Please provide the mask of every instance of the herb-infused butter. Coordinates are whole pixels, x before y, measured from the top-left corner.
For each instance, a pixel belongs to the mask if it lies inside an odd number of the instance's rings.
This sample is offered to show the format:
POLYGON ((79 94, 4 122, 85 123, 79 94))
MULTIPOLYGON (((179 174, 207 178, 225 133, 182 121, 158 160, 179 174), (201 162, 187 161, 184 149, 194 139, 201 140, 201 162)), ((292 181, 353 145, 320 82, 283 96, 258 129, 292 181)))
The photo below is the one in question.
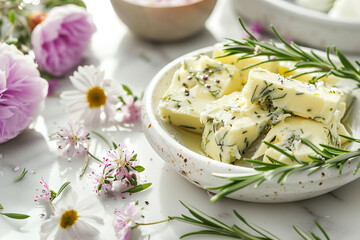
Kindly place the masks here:
MULTIPOLYGON (((287 150, 290 154, 294 154, 299 160, 306 161, 313 161, 309 156, 315 156, 315 152, 306 145, 301 142, 300 138, 306 139, 312 142, 315 146, 320 147, 320 144, 330 145, 340 147, 347 142, 344 138, 340 138, 339 133, 349 136, 349 135, 343 125, 339 122, 337 122, 326 124, 312 120, 299 117, 293 116, 286 119, 272 128, 267 134, 264 140, 265 141, 287 150)), ((255 153, 253 158, 257 158, 264 155, 263 160, 265 162, 270 162, 269 157, 288 164, 295 164, 297 163, 279 152, 263 143, 262 143, 255 153)))
POLYGON ((343 97, 343 92, 336 88, 328 88, 309 83, 303 82, 293 79, 284 77, 278 74, 272 73, 260 68, 250 70, 249 79, 243 90, 243 94, 249 103, 262 104, 266 101, 271 100, 273 106, 281 108, 285 111, 301 117, 307 118, 326 123, 333 121, 334 116, 338 116, 340 120, 345 111, 346 104, 342 101, 343 97))
MULTIPOLYGON (((242 69, 251 65, 258 64, 263 61, 267 60, 267 57, 263 56, 264 57, 258 57, 250 58, 239 60, 239 57, 243 56, 241 54, 237 54, 226 56, 226 52, 223 51, 223 44, 216 44, 214 48, 213 54, 213 58, 214 58, 223 63, 227 64, 231 64, 237 67, 240 71, 242 85, 245 85, 248 79, 249 72, 251 68, 249 68, 244 70, 242 69)), ((279 63, 277 62, 267 62, 269 63, 264 63, 256 66, 267 70, 271 72, 277 73, 279 68, 279 63)))
POLYGON ((170 86, 160 101, 159 106, 160 116, 166 121, 176 126, 192 131, 200 133, 202 130, 202 125, 200 122, 200 112, 204 110, 205 105, 221 97, 234 91, 239 91, 241 87, 240 72, 235 66, 222 63, 204 55, 196 56, 184 60, 180 69, 175 72, 170 86))
POLYGON ((205 109, 201 114, 201 122, 204 123, 204 129, 202 133, 202 141, 201 145, 205 153, 212 158, 219 161, 227 163, 231 163, 240 158, 250 146, 258 137, 271 124, 281 121, 284 117, 289 116, 279 109, 269 108, 265 108, 259 105, 253 104, 248 104, 240 92, 236 92, 225 96, 207 105, 205 109))

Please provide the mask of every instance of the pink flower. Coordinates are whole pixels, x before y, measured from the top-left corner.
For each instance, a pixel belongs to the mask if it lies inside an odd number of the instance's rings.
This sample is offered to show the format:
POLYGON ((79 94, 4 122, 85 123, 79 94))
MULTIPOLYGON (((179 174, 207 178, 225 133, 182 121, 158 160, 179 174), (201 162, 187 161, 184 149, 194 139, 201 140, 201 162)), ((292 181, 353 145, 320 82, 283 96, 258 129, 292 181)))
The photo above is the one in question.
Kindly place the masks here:
POLYGON ((64 127, 60 127, 58 132, 56 132, 55 138, 59 139, 57 142, 58 148, 61 153, 65 156, 72 157, 76 155, 82 156, 86 154, 88 149, 87 146, 88 137, 90 132, 82 125, 76 122, 70 122, 72 121, 68 122, 68 128, 64 127))
POLYGON ((52 8, 46 18, 46 19, 35 27, 32 33, 31 40, 36 59, 40 68, 56 76, 61 76, 74 67, 79 63, 83 54, 86 50, 90 41, 92 35, 96 29, 88 12, 83 8, 70 4, 52 8))
POLYGON ((115 168, 112 168, 111 164, 106 163, 100 165, 99 168, 103 168, 102 169, 101 173, 97 173, 93 171, 92 172, 89 176, 94 178, 94 190, 98 195, 105 194, 109 193, 112 189, 113 187, 113 183, 115 179, 111 173, 114 169, 115 168))
MULTIPOLYGON (((41 207, 43 207, 46 213, 46 215, 44 216, 48 217, 50 216, 53 210, 53 206, 51 202, 53 199, 51 198, 55 196, 52 196, 52 192, 49 187, 47 183, 42 176, 41 179, 40 184, 42 185, 42 189, 36 189, 36 191, 40 193, 40 194, 36 196, 36 198, 34 201, 41 207)), ((53 193, 55 194, 54 191, 53 193)))
POLYGON ((123 114, 123 121, 126 122, 133 122, 139 120, 141 116, 141 106, 142 104, 141 99, 139 99, 135 97, 132 95, 127 95, 123 97, 122 96, 123 101, 125 104, 121 107, 121 111, 123 114))
POLYGON ((145 169, 138 165, 137 155, 132 150, 132 152, 125 148, 124 148, 119 144, 116 149, 110 149, 107 153, 108 158, 104 157, 103 162, 99 167, 100 173, 94 171, 89 175, 94 178, 94 185, 95 183, 94 191, 100 195, 109 193, 110 191, 123 193, 125 191, 129 189, 138 185, 140 180, 139 172, 143 171, 145 169))
POLYGON ((41 177, 41 181, 40 182, 43 186, 44 187, 40 190, 41 189, 35 189, 41 193, 37 196, 36 197, 35 202, 39 202, 40 204, 47 203, 50 201, 51 197, 51 192, 48 185, 45 181, 43 177, 41 177))
POLYGON ((136 226, 137 221, 138 223, 141 219, 141 214, 140 209, 136 204, 135 202, 131 202, 123 209, 115 209, 113 222, 113 226, 118 240, 129 240, 130 238, 131 228, 135 226, 136 226))
POLYGON ((137 185, 138 177, 138 172, 132 168, 136 167, 138 163, 136 157, 138 156, 132 150, 132 152, 125 148, 121 147, 120 143, 116 149, 110 149, 107 154, 110 158, 110 163, 111 161, 114 166, 115 164, 114 169, 116 169, 114 173, 115 178, 125 182, 127 183, 127 186, 135 186, 137 185))
POLYGON ((23 130, 28 127, 31 121, 36 117, 43 106, 44 100, 47 94, 48 89, 48 85, 47 81, 41 78, 36 65, 31 57, 27 55, 24 55, 13 46, 10 46, 4 43, 0 43, 0 143, 4 142, 15 137, 23 130))

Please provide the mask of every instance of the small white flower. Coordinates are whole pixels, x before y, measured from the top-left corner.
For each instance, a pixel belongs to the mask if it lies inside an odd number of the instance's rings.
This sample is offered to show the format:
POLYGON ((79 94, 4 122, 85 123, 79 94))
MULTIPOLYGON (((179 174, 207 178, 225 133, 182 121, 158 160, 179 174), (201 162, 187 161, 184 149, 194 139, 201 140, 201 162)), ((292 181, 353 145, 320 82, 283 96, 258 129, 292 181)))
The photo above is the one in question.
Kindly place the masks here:
POLYGON ((63 206, 56 206, 55 216, 54 216, 47 220, 42 224, 40 234, 41 240, 51 239, 58 240, 81 239, 90 240, 98 238, 99 232, 97 224, 103 224, 103 221, 101 217, 99 217, 99 210, 100 206, 98 207, 94 199, 90 198, 85 198, 77 202, 77 198, 76 194, 71 194, 69 198, 65 200, 63 206))
POLYGON ((108 122, 112 121, 115 115, 117 107, 116 106, 119 102, 118 96, 121 95, 121 88, 109 79, 104 79, 104 72, 92 65, 80 67, 75 71, 73 76, 69 77, 72 83, 77 90, 64 91, 60 96, 68 111, 73 114, 80 114, 79 119, 84 122, 85 126, 93 128, 98 127, 102 120, 101 116, 103 116, 104 121, 108 122))
POLYGON ((79 155, 79 156, 83 155, 87 153, 87 144, 88 136, 90 132, 82 125, 76 122, 73 122, 69 121, 68 123, 68 127, 59 127, 59 131, 56 132, 55 137, 57 139, 58 139, 57 143, 59 151, 65 156, 72 157, 75 155, 79 155))

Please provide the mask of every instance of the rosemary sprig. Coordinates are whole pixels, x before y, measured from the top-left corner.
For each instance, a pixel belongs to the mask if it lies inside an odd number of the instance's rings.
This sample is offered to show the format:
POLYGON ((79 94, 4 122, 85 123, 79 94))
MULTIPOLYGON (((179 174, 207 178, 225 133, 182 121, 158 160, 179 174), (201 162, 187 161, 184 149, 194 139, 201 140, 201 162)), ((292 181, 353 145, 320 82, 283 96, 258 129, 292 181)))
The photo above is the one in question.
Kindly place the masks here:
MULTIPOLYGON (((253 184, 255 188, 262 184, 265 181, 277 178, 277 183, 282 185, 286 183, 287 178, 292 174, 310 169, 309 176, 321 169, 326 169, 336 167, 339 169, 339 174, 341 174, 343 166, 348 162, 355 160, 357 156, 360 156, 360 148, 354 151, 347 150, 328 145, 320 144, 323 149, 320 149, 308 140, 301 138, 301 142, 311 148, 316 154, 316 156, 309 156, 313 161, 308 162, 297 159, 296 156, 288 152, 288 151, 270 143, 264 141, 265 144, 298 163, 295 165, 290 165, 272 158, 268 156, 270 163, 263 162, 258 160, 248 159, 244 160, 257 165, 253 168, 259 172, 249 175, 234 176, 230 177, 222 174, 213 174, 217 177, 229 180, 229 183, 222 185, 213 187, 209 186, 204 188, 211 190, 215 190, 219 192, 210 199, 213 203, 214 202, 231 193, 239 190, 253 184)), ((360 139, 339 135, 342 137, 354 142, 360 142, 360 139)), ((360 160, 354 170, 355 175, 360 167, 360 160)))
MULTIPOLYGON (((181 236, 180 239, 191 236, 204 235, 213 235, 238 239, 247 240, 279 240, 279 238, 273 234, 266 230, 248 221, 236 211, 232 210, 234 214, 247 229, 242 228, 235 224, 231 226, 228 225, 215 218, 208 215, 196 208, 188 204, 186 204, 180 201, 183 206, 189 211, 192 217, 187 216, 183 214, 181 217, 176 216, 174 217, 169 217, 170 221, 174 219, 185 223, 205 228, 206 230, 197 231, 188 233, 181 236)), ((310 235, 306 233, 302 230, 295 226, 293 226, 296 232, 305 240, 321 240, 320 237, 311 232, 310 235)), ((327 234, 317 221, 315 221, 316 226, 317 226, 324 236, 326 240, 331 240, 327 234)))
POLYGON ((287 71, 290 72, 299 69, 308 69, 307 71, 291 76, 295 78, 301 75, 312 73, 323 73, 313 79, 316 80, 331 75, 343 78, 354 80, 359 83, 356 85, 360 88, 360 62, 355 60, 355 65, 350 62, 339 50, 337 47, 333 46, 332 49, 341 64, 337 65, 331 59, 331 50, 329 45, 326 50, 326 59, 321 58, 320 56, 313 51, 307 52, 293 42, 289 43, 282 37, 281 37, 273 25, 271 28, 276 37, 283 45, 282 47, 277 46, 273 41, 268 42, 264 41, 259 41, 245 26, 241 18, 238 19, 242 27, 248 34, 250 38, 244 38, 240 41, 229 39, 231 42, 224 45, 224 52, 227 54, 223 56, 228 56, 236 54, 243 54, 237 59, 239 60, 261 56, 266 56, 268 58, 258 63, 247 66, 242 70, 251 68, 259 65, 265 63, 279 61, 288 61, 295 62, 294 68, 287 71))

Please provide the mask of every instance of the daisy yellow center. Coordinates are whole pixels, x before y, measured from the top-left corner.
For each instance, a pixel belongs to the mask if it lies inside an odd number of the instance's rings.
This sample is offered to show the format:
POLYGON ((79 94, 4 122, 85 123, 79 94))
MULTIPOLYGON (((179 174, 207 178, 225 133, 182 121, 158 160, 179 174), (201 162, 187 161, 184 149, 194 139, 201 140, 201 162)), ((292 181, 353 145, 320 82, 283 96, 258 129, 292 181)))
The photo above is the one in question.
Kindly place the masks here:
POLYGON ((97 108, 102 106, 105 105, 106 101, 106 96, 104 91, 103 88, 97 86, 89 89, 86 95, 87 101, 91 109, 92 108, 97 108))
POLYGON ((68 210, 63 213, 60 220, 60 227, 64 229, 65 229, 70 226, 70 227, 75 224, 75 223, 78 218, 78 216, 77 211, 73 210, 68 210))

